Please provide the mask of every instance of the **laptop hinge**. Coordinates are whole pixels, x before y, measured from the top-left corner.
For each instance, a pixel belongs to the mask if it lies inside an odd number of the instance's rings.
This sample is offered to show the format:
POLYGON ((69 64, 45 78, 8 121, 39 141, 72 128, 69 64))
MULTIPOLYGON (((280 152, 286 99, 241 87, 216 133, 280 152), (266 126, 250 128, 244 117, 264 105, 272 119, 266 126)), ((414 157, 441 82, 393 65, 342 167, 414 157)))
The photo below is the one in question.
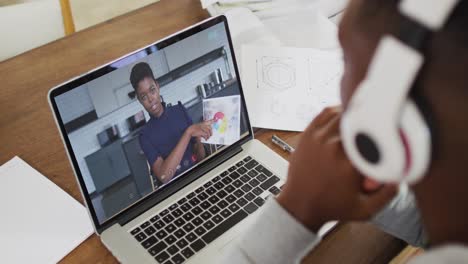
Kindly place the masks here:
POLYGON ((218 157, 215 157, 211 160, 204 164, 198 169, 179 179, 175 182, 169 186, 165 187, 164 189, 150 195, 141 201, 127 212, 123 214, 116 221, 122 226, 126 224, 164 200, 183 188, 194 181, 212 170, 242 151, 242 144, 237 145, 239 146, 234 147, 218 157))

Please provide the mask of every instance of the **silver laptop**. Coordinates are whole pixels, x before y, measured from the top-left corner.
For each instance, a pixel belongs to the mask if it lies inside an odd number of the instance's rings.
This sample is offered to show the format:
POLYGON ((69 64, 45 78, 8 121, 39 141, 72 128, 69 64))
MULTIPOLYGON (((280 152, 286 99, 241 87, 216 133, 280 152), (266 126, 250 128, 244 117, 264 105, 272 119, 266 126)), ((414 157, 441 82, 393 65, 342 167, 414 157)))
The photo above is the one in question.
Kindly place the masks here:
POLYGON ((226 18, 219 16, 200 23, 140 49, 58 86, 49 92, 48 98, 96 232, 109 250, 123 263, 208 263, 214 261, 249 223, 267 198, 280 193, 287 171, 287 162, 254 138, 249 118, 226 18))

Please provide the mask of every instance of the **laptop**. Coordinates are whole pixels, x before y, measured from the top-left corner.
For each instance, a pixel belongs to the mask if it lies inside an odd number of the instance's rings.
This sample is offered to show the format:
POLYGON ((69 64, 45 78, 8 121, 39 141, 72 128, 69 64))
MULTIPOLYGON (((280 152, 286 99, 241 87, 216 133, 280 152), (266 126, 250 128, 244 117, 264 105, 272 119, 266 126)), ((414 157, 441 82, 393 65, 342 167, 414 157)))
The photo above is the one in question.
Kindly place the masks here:
POLYGON ((73 79, 50 90, 48 99, 96 233, 111 252, 121 263, 207 263, 215 261, 249 224, 268 198, 279 194, 285 181, 288 162, 254 138, 226 17, 218 16, 199 23, 73 79))

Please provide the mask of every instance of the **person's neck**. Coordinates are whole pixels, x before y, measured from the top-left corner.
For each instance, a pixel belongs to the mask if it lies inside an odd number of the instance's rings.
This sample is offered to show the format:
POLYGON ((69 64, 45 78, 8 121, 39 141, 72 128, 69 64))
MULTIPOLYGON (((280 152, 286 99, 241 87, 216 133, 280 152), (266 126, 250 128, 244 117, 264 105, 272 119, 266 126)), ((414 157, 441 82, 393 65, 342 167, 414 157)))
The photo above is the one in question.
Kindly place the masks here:
POLYGON ((468 196, 467 192, 468 180, 468 176, 459 174, 461 173, 460 168, 451 167, 453 168, 446 170, 439 170, 431 168, 432 173, 425 178, 422 182, 413 187, 425 227, 428 233, 431 246, 435 246, 450 243, 456 243, 468 245, 468 230, 467 226, 468 220, 468 196))
POLYGON ((161 110, 158 114, 154 115, 154 117, 159 118, 162 116, 165 110, 164 106, 161 106, 161 110))

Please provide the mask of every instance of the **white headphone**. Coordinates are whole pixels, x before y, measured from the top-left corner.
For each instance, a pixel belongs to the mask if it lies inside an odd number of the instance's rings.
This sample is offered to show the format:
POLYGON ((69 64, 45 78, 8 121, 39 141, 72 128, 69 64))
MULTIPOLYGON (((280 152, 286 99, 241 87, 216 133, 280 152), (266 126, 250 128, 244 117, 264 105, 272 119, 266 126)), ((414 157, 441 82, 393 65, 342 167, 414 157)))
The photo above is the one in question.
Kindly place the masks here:
POLYGON ((369 66, 367 76, 354 93, 341 121, 341 132, 345 151, 352 162, 364 175, 380 182, 399 182, 414 183, 422 179, 430 163, 432 146, 430 130, 423 116, 417 106, 409 97, 409 93, 424 62, 424 57, 419 49, 426 41, 427 32, 434 32, 440 30, 445 24, 460 0, 402 0, 399 5, 399 11, 405 16, 413 21, 414 28, 404 28, 406 34, 398 39, 387 34, 381 39, 369 66))

